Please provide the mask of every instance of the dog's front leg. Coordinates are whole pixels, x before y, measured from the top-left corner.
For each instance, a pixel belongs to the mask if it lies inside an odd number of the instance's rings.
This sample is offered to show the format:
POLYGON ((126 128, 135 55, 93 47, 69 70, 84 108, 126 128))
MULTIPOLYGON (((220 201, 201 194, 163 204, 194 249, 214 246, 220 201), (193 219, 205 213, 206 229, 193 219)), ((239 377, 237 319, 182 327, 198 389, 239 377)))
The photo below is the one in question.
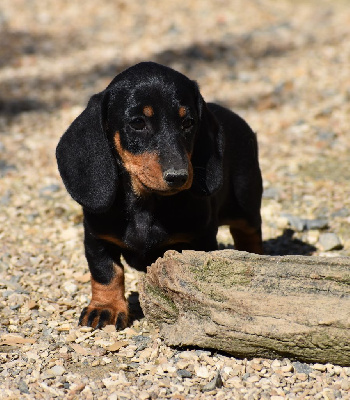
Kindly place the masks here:
POLYGON ((111 324, 116 326, 116 329, 123 329, 127 326, 128 320, 128 305, 125 298, 124 269, 120 261, 120 253, 118 256, 118 251, 112 256, 104 241, 95 238, 85 225, 85 250, 87 259, 91 274, 92 299, 89 305, 83 309, 79 320, 79 324, 93 327, 94 328, 100 328, 111 324))

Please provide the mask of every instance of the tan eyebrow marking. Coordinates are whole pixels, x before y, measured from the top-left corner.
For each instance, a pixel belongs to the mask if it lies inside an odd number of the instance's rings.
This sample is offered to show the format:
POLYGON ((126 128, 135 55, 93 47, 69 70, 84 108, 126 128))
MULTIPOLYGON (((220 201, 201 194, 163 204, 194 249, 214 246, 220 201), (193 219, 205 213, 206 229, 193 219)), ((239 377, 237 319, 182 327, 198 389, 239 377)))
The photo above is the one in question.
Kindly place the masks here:
POLYGON ((145 106, 143 109, 143 114, 148 117, 152 117, 154 115, 154 111, 152 107, 153 106, 145 106))
POLYGON ((179 115, 180 117, 184 117, 185 116, 187 112, 185 107, 183 106, 182 105, 179 109, 179 115))

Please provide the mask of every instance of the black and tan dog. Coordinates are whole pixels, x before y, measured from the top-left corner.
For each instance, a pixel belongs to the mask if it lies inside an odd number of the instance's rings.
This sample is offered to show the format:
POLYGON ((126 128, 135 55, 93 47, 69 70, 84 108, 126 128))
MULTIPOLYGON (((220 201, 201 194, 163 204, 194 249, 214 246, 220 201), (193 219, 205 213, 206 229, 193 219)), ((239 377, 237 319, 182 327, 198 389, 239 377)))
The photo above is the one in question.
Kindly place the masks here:
POLYGON ((122 254, 129 266, 143 270, 169 249, 181 250, 188 249, 209 251, 217 249, 216 234, 220 225, 229 225, 237 249, 262 254, 260 204, 261 206, 262 182, 258 161, 257 141, 255 135, 245 121, 232 112, 216 104, 205 103, 199 91, 197 84, 178 72, 156 63, 145 62, 136 65, 119 74, 104 91, 91 97, 87 107, 70 126, 59 142, 56 153, 60 174, 69 193, 83 207, 84 217, 86 257, 91 271, 92 301, 81 313, 80 324, 99 328, 114 323, 117 329, 124 328, 128 320, 128 307, 124 292, 124 271, 120 259, 122 254))

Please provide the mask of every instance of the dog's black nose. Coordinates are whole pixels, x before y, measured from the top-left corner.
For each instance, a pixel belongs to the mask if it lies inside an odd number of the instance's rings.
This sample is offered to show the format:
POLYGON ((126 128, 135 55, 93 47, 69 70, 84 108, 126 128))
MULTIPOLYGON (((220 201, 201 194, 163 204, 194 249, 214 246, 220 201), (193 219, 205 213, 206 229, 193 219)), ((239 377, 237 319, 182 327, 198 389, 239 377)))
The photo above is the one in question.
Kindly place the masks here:
POLYGON ((163 173, 163 177, 168 186, 172 188, 178 188, 184 185, 188 179, 188 171, 185 169, 179 169, 177 170, 172 168, 167 170, 163 173))

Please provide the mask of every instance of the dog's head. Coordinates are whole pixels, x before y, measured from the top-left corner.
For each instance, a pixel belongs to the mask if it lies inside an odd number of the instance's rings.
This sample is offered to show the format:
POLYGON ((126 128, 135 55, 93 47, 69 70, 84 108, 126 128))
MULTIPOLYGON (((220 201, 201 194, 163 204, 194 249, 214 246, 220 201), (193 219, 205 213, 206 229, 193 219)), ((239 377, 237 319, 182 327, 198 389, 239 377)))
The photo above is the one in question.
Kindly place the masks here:
POLYGON ((153 193, 160 195, 173 195, 180 191, 189 189, 199 195, 210 195, 220 187, 222 180, 223 136, 220 126, 213 115, 208 109, 199 91, 197 84, 178 72, 156 63, 146 62, 135 65, 118 75, 103 92, 92 96, 86 108, 71 125, 61 139, 57 147, 56 154, 60 173, 68 191, 75 200, 88 210, 94 212, 105 212, 113 203, 121 174, 127 172, 130 178, 132 190, 140 197, 153 193))

